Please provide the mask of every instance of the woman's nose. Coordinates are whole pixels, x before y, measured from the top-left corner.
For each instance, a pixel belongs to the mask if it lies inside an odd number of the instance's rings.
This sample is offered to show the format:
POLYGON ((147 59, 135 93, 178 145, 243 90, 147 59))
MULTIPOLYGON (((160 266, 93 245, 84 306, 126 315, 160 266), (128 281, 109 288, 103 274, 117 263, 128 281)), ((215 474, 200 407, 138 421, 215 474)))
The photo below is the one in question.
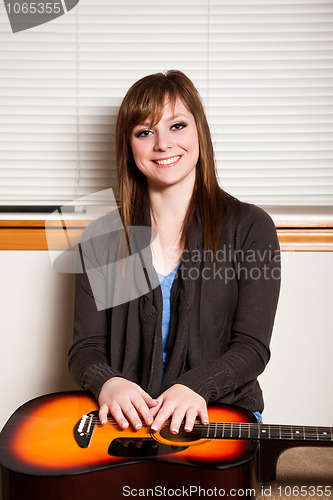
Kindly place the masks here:
POLYGON ((155 151, 167 151, 170 147, 171 149, 171 141, 167 133, 157 132, 155 132, 154 152, 155 151))

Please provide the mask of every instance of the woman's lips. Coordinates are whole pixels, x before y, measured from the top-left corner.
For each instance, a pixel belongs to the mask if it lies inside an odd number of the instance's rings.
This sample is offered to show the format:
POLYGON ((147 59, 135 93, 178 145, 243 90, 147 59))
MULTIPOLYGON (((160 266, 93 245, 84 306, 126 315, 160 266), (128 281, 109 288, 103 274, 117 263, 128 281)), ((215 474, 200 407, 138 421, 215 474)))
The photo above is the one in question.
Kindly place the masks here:
POLYGON ((181 158, 183 156, 179 155, 175 155, 177 156, 167 157, 169 158, 163 158, 152 160, 154 164, 161 168, 166 168, 174 166, 181 158))

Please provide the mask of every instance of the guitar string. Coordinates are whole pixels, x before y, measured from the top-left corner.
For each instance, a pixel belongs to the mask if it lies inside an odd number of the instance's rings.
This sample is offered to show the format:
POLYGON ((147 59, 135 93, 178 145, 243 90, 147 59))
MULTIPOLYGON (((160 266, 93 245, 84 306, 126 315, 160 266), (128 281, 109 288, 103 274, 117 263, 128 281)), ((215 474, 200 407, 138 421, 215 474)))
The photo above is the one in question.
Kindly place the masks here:
MULTIPOLYGON (((218 430, 231 431, 235 431, 250 430, 248 429, 258 432, 258 428, 262 430, 278 431, 289 435, 294 434, 298 431, 299 432, 306 436, 306 439, 314 438, 318 441, 318 437, 327 436, 332 433, 332 428, 328 427, 303 426, 301 425, 291 425, 265 424, 240 422, 209 422, 209 424, 194 424, 193 430, 205 430, 210 427, 218 430), (245 429, 241 429, 243 425, 245 429)), ((98 424, 100 420, 96 417, 94 417, 90 420, 92 424, 98 424)), ((116 424, 114 417, 108 417, 108 422, 116 424)), ((169 423, 165 423, 161 428, 167 427, 169 423)))
MULTIPOLYGON (((295 430, 303 429, 305 431, 317 432, 318 431, 322 432, 326 430, 331 430, 333 428, 320 426, 319 427, 313 426, 305 426, 292 424, 290 425, 268 424, 262 424, 251 422, 239 422, 210 422, 207 424, 199 424, 201 423, 194 424, 194 429, 199 429, 197 428, 205 429, 209 426, 220 427, 237 426, 241 427, 241 426, 257 428, 258 426, 262 428, 279 429, 289 431, 291 427, 295 430)), ((92 423, 99 423, 99 419, 93 416, 92 423)), ((116 422, 114 418, 109 416, 108 419, 109 422, 116 422)), ((167 422, 171 422, 168 419, 167 422)))
MULTIPOLYGON (((283 425, 277 424, 263 424, 252 422, 240 422, 236 421, 234 422, 209 422, 208 424, 202 424, 198 423, 194 424, 194 428, 207 428, 207 425, 210 426, 248 426, 257 428, 259 426, 263 428, 267 428, 286 429, 286 430, 291 427, 297 430, 300 428, 307 430, 311 429, 314 433, 318 430, 329 430, 333 428, 329 427, 319 426, 320 427, 312 426, 307 426, 291 424, 289 425, 281 424, 283 425)), ((99 421, 98 417, 93 417, 92 423, 98 423, 99 421)), ((112 422, 116 422, 114 418, 108 415, 108 421, 112 422)), ((170 422, 169 418, 166 422, 170 422)))

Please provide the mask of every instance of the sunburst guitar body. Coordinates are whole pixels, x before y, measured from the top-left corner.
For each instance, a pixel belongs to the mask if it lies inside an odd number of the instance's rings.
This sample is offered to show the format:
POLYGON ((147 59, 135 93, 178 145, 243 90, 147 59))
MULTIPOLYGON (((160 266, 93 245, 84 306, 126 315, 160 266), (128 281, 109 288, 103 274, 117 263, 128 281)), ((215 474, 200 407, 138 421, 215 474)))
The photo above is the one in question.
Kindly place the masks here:
MULTIPOLYGON (((208 409, 210 422, 208 426, 196 423, 191 433, 185 432, 182 427, 178 435, 170 434, 168 421, 159 432, 153 432, 146 425, 136 432, 130 428, 121 430, 110 416, 108 423, 102 426, 98 420, 98 408, 94 399, 84 392, 59 393, 38 398, 20 407, 11 417, 0 434, 0 461, 3 471, 3 484, 4 500, 92 500, 96 498, 116 500, 134 496, 189 496, 196 499, 205 496, 231 496, 235 498, 255 498, 257 489, 260 470, 259 440, 265 438, 286 441, 278 425, 280 438, 272 436, 278 430, 259 425, 252 413, 234 406, 213 406, 208 409)), ((327 428, 323 438, 327 445, 331 443, 327 428)))

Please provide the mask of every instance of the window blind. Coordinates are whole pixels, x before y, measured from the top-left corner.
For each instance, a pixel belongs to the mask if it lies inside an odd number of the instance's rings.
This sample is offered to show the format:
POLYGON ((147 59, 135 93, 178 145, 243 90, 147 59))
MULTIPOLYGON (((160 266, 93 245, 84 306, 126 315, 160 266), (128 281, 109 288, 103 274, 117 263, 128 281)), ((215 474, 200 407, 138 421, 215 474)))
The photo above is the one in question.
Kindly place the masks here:
POLYGON ((114 133, 118 107, 129 86, 139 78, 148 74, 169 69, 181 69, 192 79, 202 95, 212 133, 220 182, 224 189, 243 200, 262 205, 331 205, 333 200, 333 2, 308 0, 229 0, 80 0, 79 4, 67 14, 36 28, 12 34, 4 5, 0 3, 0 72, 0 205, 16 205, 61 204, 110 187, 116 190, 114 133))

